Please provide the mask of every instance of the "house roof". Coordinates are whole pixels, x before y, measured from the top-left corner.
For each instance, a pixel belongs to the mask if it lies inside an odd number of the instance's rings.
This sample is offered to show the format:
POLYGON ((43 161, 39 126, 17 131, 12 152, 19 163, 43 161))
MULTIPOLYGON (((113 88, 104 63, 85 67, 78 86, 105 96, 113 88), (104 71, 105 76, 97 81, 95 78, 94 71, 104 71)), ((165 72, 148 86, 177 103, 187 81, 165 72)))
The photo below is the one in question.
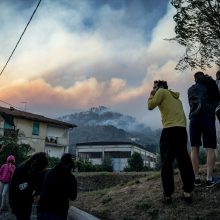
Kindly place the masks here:
POLYGON ((8 108, 2 107, 0 105, 0 115, 8 117, 7 116, 13 117, 26 119, 34 121, 42 122, 53 125, 60 127, 72 128, 77 127, 77 125, 68 123, 53 119, 45 117, 41 115, 35 114, 29 112, 18 110, 12 107, 8 108))
POLYGON ((144 150, 148 151, 145 147, 137 143, 133 142, 125 142, 121 141, 123 142, 117 141, 106 141, 102 142, 91 142, 77 143, 76 146, 89 146, 87 145, 92 146, 101 146, 105 145, 103 146, 112 145, 132 145, 140 148, 144 150))

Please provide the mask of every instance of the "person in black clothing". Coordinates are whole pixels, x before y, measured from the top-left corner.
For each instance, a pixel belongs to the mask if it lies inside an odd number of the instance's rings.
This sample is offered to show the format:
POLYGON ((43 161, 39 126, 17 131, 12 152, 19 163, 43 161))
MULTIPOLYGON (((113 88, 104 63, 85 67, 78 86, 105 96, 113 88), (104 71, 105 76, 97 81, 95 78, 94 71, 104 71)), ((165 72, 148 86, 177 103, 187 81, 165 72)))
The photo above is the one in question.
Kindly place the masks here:
POLYGON ((202 183, 199 174, 199 149, 202 144, 207 151, 207 168, 206 187, 212 187, 219 182, 220 182, 220 178, 213 176, 213 171, 215 164, 215 150, 217 145, 216 140, 215 112, 219 102, 219 93, 218 88, 215 81, 210 76, 205 74, 202 72, 197 72, 194 76, 195 80, 195 84, 191 86, 188 90, 188 97, 190 108, 190 112, 189 116, 190 122, 190 138, 192 149, 191 154, 191 158, 193 166, 195 177, 195 181, 194 185, 199 187, 202 183))
MULTIPOLYGON (((219 92, 220 94, 220 70, 216 72, 216 83, 218 87, 219 92)), ((220 121, 220 102, 219 102, 217 107, 216 110, 216 115, 218 119, 219 123, 220 121)))
POLYGON ((37 204, 39 200, 40 196, 41 189, 43 184, 45 175, 46 175, 49 170, 47 166, 43 171, 38 174, 36 181, 36 187, 33 195, 34 199, 34 204, 37 204))
POLYGON ((31 213, 32 209, 33 197, 33 193, 36 187, 37 180, 38 176, 39 173, 43 171, 48 164, 48 160, 47 156, 44 152, 40 152, 35 154, 26 161, 16 168, 9 186, 9 203, 13 213, 14 213, 17 219, 18 220, 30 220, 31 213))
POLYGON ((62 156, 60 161, 55 167, 48 171, 45 177, 41 190, 40 197, 37 209, 38 220, 67 220, 68 211, 69 207, 69 200, 74 200, 77 196, 77 184, 76 180, 74 176, 71 172, 75 165, 71 154, 67 153, 62 156))

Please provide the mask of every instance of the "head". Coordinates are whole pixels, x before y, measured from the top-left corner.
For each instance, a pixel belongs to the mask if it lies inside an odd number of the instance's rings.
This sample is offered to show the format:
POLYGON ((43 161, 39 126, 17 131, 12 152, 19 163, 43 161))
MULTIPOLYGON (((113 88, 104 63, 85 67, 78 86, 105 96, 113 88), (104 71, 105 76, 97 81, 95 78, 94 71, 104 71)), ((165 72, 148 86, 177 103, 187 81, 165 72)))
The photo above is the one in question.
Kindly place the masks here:
POLYGON ((220 70, 216 72, 216 79, 219 80, 220 80, 220 70))
POLYGON ((33 155, 28 159, 27 164, 29 164, 30 168, 30 173, 38 173, 42 171, 47 168, 48 164, 48 158, 46 153, 44 152, 38 152, 33 155))
POLYGON ((74 167, 75 169, 74 157, 73 155, 69 153, 65 153, 61 158, 60 162, 65 169, 70 172, 71 172, 74 167))
POLYGON ((194 74, 194 78, 195 82, 202 81, 200 80, 204 79, 204 75, 205 76, 203 72, 197 72, 194 74))
POLYGON ((168 86, 166 81, 158 80, 156 81, 154 81, 154 85, 153 89, 157 91, 159 88, 169 89, 168 88, 168 86))
POLYGON ((15 164, 15 157, 12 155, 11 155, 7 157, 7 163, 10 163, 15 164))

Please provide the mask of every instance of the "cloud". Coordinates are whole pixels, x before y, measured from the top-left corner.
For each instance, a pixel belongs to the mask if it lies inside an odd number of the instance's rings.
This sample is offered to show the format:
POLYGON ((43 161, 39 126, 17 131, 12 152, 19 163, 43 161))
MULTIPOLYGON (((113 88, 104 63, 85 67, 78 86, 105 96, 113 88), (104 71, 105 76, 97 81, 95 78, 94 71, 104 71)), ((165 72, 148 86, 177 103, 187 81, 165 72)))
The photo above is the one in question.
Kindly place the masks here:
POLYGON ((38 79, 30 81, 27 83, 17 83, 10 87, 0 89, 0 97, 4 100, 8 100, 13 103, 20 102, 22 101, 21 97, 24 97, 29 103, 33 102, 40 105, 53 106, 57 106, 62 104, 64 108, 67 107, 75 108, 78 107, 82 108, 84 107, 88 107, 92 105, 99 105, 99 103, 117 103, 122 101, 132 95, 133 96, 138 92, 131 89, 126 88, 126 81, 120 79, 114 78, 109 81, 103 82, 99 82, 94 78, 89 78, 89 79, 82 81, 75 82, 72 86, 67 89, 60 86, 53 87, 47 83, 42 79, 38 79))
MULTIPOLYGON (((155 7, 155 1, 69 1, 63 0, 63 2, 51 0, 43 1, 14 56, 0 80, 0 98, 21 107, 21 102, 27 101, 31 112, 41 111, 42 115, 46 112, 49 116, 56 113, 61 115, 74 109, 86 109, 94 106, 105 105, 125 114, 129 114, 154 127, 161 127, 161 120, 158 110, 150 112, 146 110, 146 101, 152 87, 153 81, 159 79, 167 80, 170 88, 181 92, 181 96, 187 114, 187 89, 193 82, 192 71, 181 73, 173 69, 184 50, 180 46, 164 39, 174 37, 174 23, 172 17, 175 12, 171 5, 166 9, 167 2, 161 1, 161 6, 155 7)), ((34 9, 34 4, 26 8, 20 13, 16 13, 17 5, 12 5, 6 2, 0 7, 4 9, 0 18, 4 18, 3 32, 0 32, 0 39, 6 47, 0 49, 0 60, 6 61, 7 52, 11 50, 19 35, 22 31, 30 15, 30 7, 34 9), (13 13, 13 19, 9 19, 13 13)))
MULTIPOLYGON (((147 43, 146 38, 146 30, 149 30, 147 35, 151 36, 152 25, 156 22, 161 14, 166 3, 161 1, 160 7, 153 7, 153 1, 140 1, 136 2, 130 1, 61 1, 43 1, 34 17, 25 34, 3 76, 0 85, 17 81, 17 74, 22 79, 31 79, 37 77, 43 77, 50 83, 55 83, 53 80, 53 75, 55 71, 58 78, 63 79, 63 74, 62 69, 66 70, 65 75, 73 76, 75 80, 82 79, 81 75, 85 75, 84 79, 92 76, 96 78, 96 72, 102 72, 102 78, 107 80, 111 77, 118 77, 119 71, 114 74, 114 70, 118 66, 127 66, 127 69, 133 69, 139 58, 147 43), (107 64, 108 71, 103 72, 101 71, 107 69, 101 65, 107 64)), ((4 51, 0 53, 1 57, 4 63, 16 42, 27 22, 35 6, 32 1, 31 7, 26 7, 17 14, 17 11, 26 5, 18 1, 13 6, 10 1, 6 1, 1 7, 5 13, 1 16, 4 21, 3 30, 0 35, 0 41, 5 43, 4 51)), ((129 77, 131 73, 126 74, 123 70, 121 74, 125 74, 124 78, 129 77)), ((134 80, 129 80, 129 84, 134 80)))

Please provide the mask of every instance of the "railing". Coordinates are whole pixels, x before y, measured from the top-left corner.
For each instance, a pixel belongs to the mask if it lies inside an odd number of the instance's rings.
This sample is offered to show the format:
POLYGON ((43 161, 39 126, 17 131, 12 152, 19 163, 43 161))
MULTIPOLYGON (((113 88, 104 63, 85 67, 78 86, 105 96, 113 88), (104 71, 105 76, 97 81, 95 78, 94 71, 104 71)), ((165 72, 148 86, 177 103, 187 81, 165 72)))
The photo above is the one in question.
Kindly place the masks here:
POLYGON ((68 144, 67 142, 67 138, 59 137, 49 136, 48 135, 45 139, 46 144, 57 145, 59 145, 64 146, 68 144))

